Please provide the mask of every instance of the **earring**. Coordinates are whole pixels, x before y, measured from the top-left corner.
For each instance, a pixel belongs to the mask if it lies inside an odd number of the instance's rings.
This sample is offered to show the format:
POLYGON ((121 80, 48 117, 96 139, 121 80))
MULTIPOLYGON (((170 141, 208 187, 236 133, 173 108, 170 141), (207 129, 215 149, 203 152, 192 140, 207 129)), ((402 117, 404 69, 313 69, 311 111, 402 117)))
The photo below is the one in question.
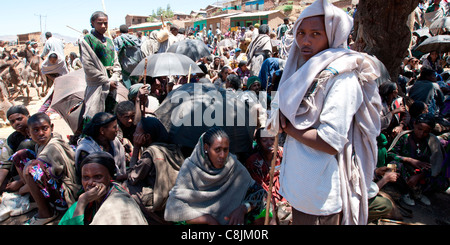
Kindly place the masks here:
POLYGON ((207 154, 208 153, 205 149, 205 154, 207 154))

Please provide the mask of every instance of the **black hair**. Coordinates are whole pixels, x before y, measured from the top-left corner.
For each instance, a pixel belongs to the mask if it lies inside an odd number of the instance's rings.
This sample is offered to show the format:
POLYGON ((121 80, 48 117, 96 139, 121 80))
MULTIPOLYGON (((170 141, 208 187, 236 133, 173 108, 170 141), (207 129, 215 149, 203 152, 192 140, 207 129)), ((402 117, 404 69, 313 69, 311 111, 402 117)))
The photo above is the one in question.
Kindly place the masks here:
POLYGON ((227 81, 229 81, 232 88, 236 90, 237 90, 241 88, 241 80, 238 76, 234 74, 230 74, 227 78, 227 81))
POLYGON ((22 114, 26 116, 29 116, 29 112, 27 108, 23 105, 16 105, 14 106, 13 106, 8 109, 6 114, 8 119, 9 119, 9 115, 10 116, 17 113, 22 114))
POLYGON ((221 128, 216 126, 213 127, 207 130, 203 136, 203 142, 208 145, 211 146, 214 142, 214 140, 220 137, 229 139, 229 137, 227 133, 221 128))
POLYGON ((128 33, 129 31, 128 26, 124 24, 119 27, 120 33, 128 33))
POLYGON ((159 142, 165 143, 169 143, 169 135, 166 129, 159 119, 155 117, 143 117, 140 122, 142 128, 146 134, 150 134, 152 139, 153 144, 154 143, 159 142))
POLYGON ((415 124, 424 123, 430 126, 432 130, 434 128, 436 124, 436 121, 433 115, 431 114, 420 114, 415 121, 415 124))
POLYGON ((83 160, 80 164, 79 169, 81 170, 84 165, 87 164, 92 163, 96 163, 102 165, 107 168, 110 175, 114 180, 116 172, 116 167, 114 157, 113 159, 112 155, 107 152, 101 151, 97 152, 95 152, 91 153, 83 159, 83 160))
POLYGON ((269 26, 266 24, 264 24, 260 26, 258 30, 259 32, 259 34, 268 34, 270 30, 269 26))
POLYGON ((50 117, 46 114, 42 112, 39 112, 33 115, 28 119, 27 124, 30 125, 33 123, 44 121, 49 123, 50 125, 51 123, 50 117))
POLYGON ((383 83, 379 86, 379 91, 380 97, 381 97, 383 101, 387 101, 387 97, 396 89, 397 89, 397 84, 393 82, 388 81, 383 83))
POLYGON ((422 114, 425 109, 427 105, 424 102, 420 101, 415 101, 415 102, 410 105, 412 106, 409 106, 409 113, 411 117, 412 118, 416 118, 422 114))
POLYGON ((95 114, 93 118, 88 122, 83 130, 83 134, 96 138, 99 134, 100 132, 100 128, 112 122, 117 119, 116 116, 106 112, 100 112, 96 114, 95 114))
POLYGON ((424 66, 421 70, 420 75, 417 80, 427 80, 432 76, 436 76, 436 72, 433 70, 428 68, 424 68, 424 66))
POLYGON ((45 35, 46 38, 48 39, 48 38, 52 37, 52 33, 50 32, 46 32, 45 35))
POLYGON ((49 55, 49 58, 54 58, 58 59, 58 55, 55 53, 53 53, 49 55))
POLYGON ((240 68, 243 66, 248 64, 247 61, 243 60, 241 60, 238 65, 239 69, 240 68))
POLYGON ((130 112, 130 111, 135 112, 136 110, 134 103, 131 101, 122 101, 117 104, 114 111, 115 115, 120 116, 124 115, 125 113, 130 112))

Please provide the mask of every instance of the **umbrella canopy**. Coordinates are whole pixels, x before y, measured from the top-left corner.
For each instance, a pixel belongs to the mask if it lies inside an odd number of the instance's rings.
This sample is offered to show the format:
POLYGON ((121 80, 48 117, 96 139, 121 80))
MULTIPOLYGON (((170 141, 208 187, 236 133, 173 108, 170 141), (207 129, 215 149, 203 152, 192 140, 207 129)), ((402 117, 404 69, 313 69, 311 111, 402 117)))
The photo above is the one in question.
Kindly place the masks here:
POLYGON ((256 115, 250 114, 249 105, 241 101, 237 95, 222 88, 218 89, 212 83, 190 83, 185 84, 169 93, 165 100, 155 112, 156 117, 160 120, 167 130, 169 134, 169 138, 172 143, 193 149, 197 143, 200 136, 210 128, 214 126, 218 126, 224 129, 227 133, 230 139, 230 152, 235 154, 243 152, 250 152, 252 148, 253 134, 256 127, 256 115))
POLYGON ((431 30, 446 29, 450 29, 450 17, 442 17, 437 19, 429 26, 430 31, 431 30))
POLYGON ((429 53, 433 51, 442 52, 449 52, 450 50, 450 35, 439 35, 428 38, 415 48, 416 51, 419 51, 423 53, 429 53))
MULTIPOLYGON (((67 123, 74 133, 78 130, 82 120, 83 103, 86 87, 86 83, 84 69, 79 69, 63 76, 55 78, 53 96, 51 104, 51 108, 58 112, 67 123)), ((120 102, 128 99, 128 90, 120 82, 116 99, 120 102)))
POLYGON ((225 38, 227 39, 224 39, 218 43, 218 46, 223 47, 236 47, 237 45, 236 41, 229 38, 225 38))
POLYGON ((146 75, 152 77, 171 76, 182 75, 184 76, 189 74, 189 70, 191 70, 190 74, 203 73, 203 72, 197 64, 188 57, 182 54, 174 53, 169 53, 160 53, 151 55, 143 59, 136 67, 133 71, 130 76, 143 76, 146 69, 146 75), (147 66, 144 65, 147 63, 147 66))
POLYGON ((205 43, 197 39, 186 39, 181 41, 180 41, 173 44, 168 48, 167 52, 174 53, 183 54, 189 57, 190 58, 195 62, 196 62, 201 58, 211 55, 211 52, 208 47, 205 43))
POLYGON ((419 37, 432 37, 432 36, 428 27, 423 27, 425 28, 418 29, 413 31, 413 34, 415 34, 419 37))

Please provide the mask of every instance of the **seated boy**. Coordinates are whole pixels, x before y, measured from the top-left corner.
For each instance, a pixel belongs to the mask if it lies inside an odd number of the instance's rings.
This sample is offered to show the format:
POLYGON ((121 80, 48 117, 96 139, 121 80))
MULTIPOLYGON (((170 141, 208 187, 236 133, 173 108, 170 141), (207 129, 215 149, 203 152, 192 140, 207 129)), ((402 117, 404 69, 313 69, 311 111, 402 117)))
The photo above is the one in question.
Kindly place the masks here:
POLYGON ((11 155, 12 155, 19 150, 24 149, 28 149, 34 151, 35 143, 31 139, 28 133, 27 128, 27 121, 29 117, 29 112, 25 106, 21 105, 16 105, 8 109, 7 113, 7 117, 12 127, 15 131, 6 139, 0 139, 1 152, 0 153, 0 195, 4 190, 13 192, 18 191, 23 184, 21 181, 14 181, 10 182, 11 178, 17 175, 13 164, 10 160, 11 155))
POLYGON ((20 159, 21 151, 12 159, 22 181, 24 182, 32 197, 36 202, 39 212, 26 223, 30 225, 42 225, 50 222, 58 216, 55 210, 65 210, 76 201, 76 195, 80 187, 76 184, 75 177, 74 152, 67 142, 64 141, 61 136, 53 132, 53 125, 48 116, 44 113, 36 113, 28 119, 27 123, 31 137, 36 143, 36 159, 27 161, 20 159))

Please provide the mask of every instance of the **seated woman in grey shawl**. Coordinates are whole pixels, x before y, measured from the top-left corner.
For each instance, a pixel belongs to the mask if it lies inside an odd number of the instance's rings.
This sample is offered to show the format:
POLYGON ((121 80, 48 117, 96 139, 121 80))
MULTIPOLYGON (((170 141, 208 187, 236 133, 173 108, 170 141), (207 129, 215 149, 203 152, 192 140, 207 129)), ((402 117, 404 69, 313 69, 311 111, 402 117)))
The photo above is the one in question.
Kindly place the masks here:
POLYGON ((87 124, 83 130, 84 137, 78 144, 75 156, 75 161, 77 172, 77 176, 81 178, 81 161, 93 152, 104 151, 110 153, 114 158, 116 165, 117 180, 120 181, 126 178, 125 150, 119 139, 116 137, 118 132, 117 117, 105 112, 100 112, 95 114, 91 121, 87 124))
POLYGON ((82 176, 82 184, 84 191, 79 197, 77 202, 70 207, 60 221, 59 225, 148 225, 145 219, 137 204, 127 191, 118 183, 114 181, 116 168, 114 159, 108 152, 94 152, 85 158, 80 165, 82 176))
POLYGON ((134 149, 131 165, 128 171, 128 178, 123 184, 132 196, 139 204, 147 220, 150 224, 168 224, 164 219, 164 207, 169 194, 170 189, 174 186, 180 168, 185 158, 182 153, 181 148, 177 145, 168 143, 169 138, 166 130, 160 121, 154 117, 146 117, 141 119, 136 128, 134 135, 134 149))
POLYGON ((179 172, 174 186, 169 193, 164 216, 165 220, 176 222, 184 222, 188 224, 233 225, 239 225, 251 223, 264 207, 264 198, 266 194, 265 190, 253 180, 243 164, 238 161, 235 155, 229 152, 230 139, 224 130, 218 127, 213 127, 204 133, 200 138, 191 156, 185 160, 179 172))

